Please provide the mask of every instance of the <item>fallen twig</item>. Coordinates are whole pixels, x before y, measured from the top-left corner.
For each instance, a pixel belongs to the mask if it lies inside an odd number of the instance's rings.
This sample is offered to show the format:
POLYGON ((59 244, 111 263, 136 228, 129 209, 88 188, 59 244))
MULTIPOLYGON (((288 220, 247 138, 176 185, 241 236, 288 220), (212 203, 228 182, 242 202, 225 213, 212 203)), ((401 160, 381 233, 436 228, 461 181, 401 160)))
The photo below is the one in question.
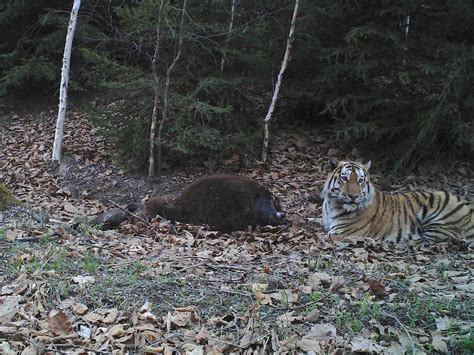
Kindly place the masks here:
POLYGON ((415 348, 415 344, 412 337, 411 336, 410 332, 406 326, 395 316, 386 312, 383 312, 383 314, 395 320, 405 332, 410 340, 412 348, 412 354, 414 354, 416 353, 415 348))

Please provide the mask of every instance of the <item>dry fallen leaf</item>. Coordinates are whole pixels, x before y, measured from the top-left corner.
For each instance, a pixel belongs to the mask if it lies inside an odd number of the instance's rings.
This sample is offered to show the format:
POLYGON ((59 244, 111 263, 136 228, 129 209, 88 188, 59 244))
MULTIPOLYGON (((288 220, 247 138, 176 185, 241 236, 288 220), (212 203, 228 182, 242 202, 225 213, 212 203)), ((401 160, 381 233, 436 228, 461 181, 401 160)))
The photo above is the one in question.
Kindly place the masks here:
POLYGON ((318 320, 320 316, 320 311, 317 309, 313 309, 312 311, 305 316, 304 321, 311 322, 318 320))
POLYGON ((382 284, 378 281, 372 278, 365 278, 365 280, 364 280, 369 287, 370 292, 374 295, 378 297, 383 297, 387 295, 387 291, 384 285, 382 284))
POLYGON ((19 305, 21 298, 20 296, 7 296, 5 297, 0 297, 0 324, 7 324, 14 318, 18 311, 19 305))
POLYGON ((372 352, 378 353, 382 352, 383 348, 383 347, 375 343, 370 339, 367 339, 361 336, 358 336, 351 340, 351 346, 352 346, 351 350, 355 352, 363 352, 374 353, 372 352))
POLYGON ((117 324, 113 326, 112 326, 108 332, 108 334, 112 337, 119 337, 125 334, 124 326, 126 326, 123 324, 117 324))
POLYGON ((340 288, 345 284, 345 281, 343 277, 341 276, 337 276, 335 277, 334 277, 332 282, 329 288, 329 292, 337 291, 340 288))
POLYGON ((22 238, 25 233, 24 231, 20 230, 10 230, 10 229, 6 231, 6 235, 5 236, 6 240, 12 242, 18 239, 22 238))
POLYGON ((64 312, 60 310, 51 310, 48 316, 48 322, 50 330, 57 335, 68 335, 72 333, 72 323, 64 312))
POLYGON ((83 315, 88 312, 88 307, 85 305, 81 303, 74 303, 72 307, 73 311, 78 315, 83 315))
POLYGON ((63 207, 65 211, 70 213, 74 214, 78 212, 77 208, 72 204, 70 202, 66 202, 63 207))
POLYGON ((78 284, 81 288, 85 286, 84 285, 89 283, 93 283, 95 282, 95 278, 92 276, 82 276, 81 275, 73 277, 73 281, 78 284))
POLYGON ((197 344, 204 344, 208 342, 209 337, 209 333, 207 329, 203 326, 202 326, 200 330, 196 336, 195 335, 195 340, 197 344))
POLYGON ((103 316, 98 314, 94 312, 87 312, 82 318, 91 323, 96 323, 103 320, 103 316))
POLYGON ((448 351, 447 344, 445 341, 446 338, 442 336, 438 333, 434 333, 433 335, 432 342, 433 343, 431 343, 434 349, 443 353, 447 353, 448 351))
POLYGON ((268 304, 272 304, 272 301, 270 295, 262 293, 263 292, 257 291, 255 294, 255 296, 257 304, 262 305, 268 304))
POLYGON ((107 315, 103 320, 104 323, 109 324, 113 323, 116 321, 118 314, 117 308, 116 310, 115 308, 113 309, 108 310, 108 314, 107 315))
POLYGON ((317 290, 321 288, 321 285, 328 286, 331 284, 332 278, 329 274, 325 273, 317 272, 319 273, 314 273, 310 275, 309 275, 307 283, 308 287, 309 285, 313 290, 317 290))

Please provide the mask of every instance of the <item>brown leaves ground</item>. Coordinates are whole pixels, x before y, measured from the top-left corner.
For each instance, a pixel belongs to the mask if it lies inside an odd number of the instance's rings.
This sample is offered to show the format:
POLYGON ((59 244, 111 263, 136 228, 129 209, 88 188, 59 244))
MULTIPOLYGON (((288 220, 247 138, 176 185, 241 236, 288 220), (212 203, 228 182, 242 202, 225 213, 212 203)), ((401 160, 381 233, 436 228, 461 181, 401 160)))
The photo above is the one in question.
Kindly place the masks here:
POLYGON ((100 231, 86 226, 77 232, 61 222, 68 222, 78 215, 91 215, 103 208, 105 193, 113 193, 114 197, 151 194, 160 189, 166 193, 176 191, 193 176, 169 176, 174 185, 149 186, 110 165, 105 144, 82 114, 74 113, 74 120, 69 120, 65 145, 71 159, 58 174, 48 171, 54 121, 50 116, 20 118, 2 132, 1 167, 0 176, 21 200, 37 211, 24 208, 8 212, 0 232, 1 273, 0 312, 0 340, 0 351, 24 353, 71 350, 105 352, 180 353, 201 354, 272 352, 401 352, 415 348, 420 353, 460 351, 471 326, 469 316, 472 312, 472 257, 468 250, 448 245, 429 247, 410 245, 400 248, 356 238, 343 242, 331 242, 315 221, 320 215, 319 193, 325 179, 327 155, 339 154, 335 147, 324 143, 316 132, 293 131, 276 137, 269 169, 255 169, 244 172, 260 181, 279 196, 293 223, 291 227, 260 228, 256 230, 221 234, 199 227, 156 220, 149 226, 124 224, 119 231, 100 231))

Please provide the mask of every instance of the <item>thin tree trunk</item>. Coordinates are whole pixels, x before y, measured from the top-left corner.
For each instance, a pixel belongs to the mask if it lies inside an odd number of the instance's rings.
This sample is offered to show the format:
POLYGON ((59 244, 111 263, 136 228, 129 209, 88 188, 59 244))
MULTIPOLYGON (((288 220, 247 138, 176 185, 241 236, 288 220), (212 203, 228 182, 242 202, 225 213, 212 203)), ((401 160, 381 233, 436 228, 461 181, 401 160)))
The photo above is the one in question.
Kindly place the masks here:
POLYGON ((161 0, 159 9, 158 20, 156 31, 155 50, 151 65, 155 84, 154 93, 154 102, 151 120, 149 143, 149 160, 148 181, 150 181, 154 178, 155 174, 155 159, 154 155, 155 147, 155 138, 159 105, 160 93, 160 82, 157 69, 157 60, 159 59, 160 41, 160 36, 161 24, 163 12, 164 4, 165 0, 161 0))
POLYGON ((264 120, 263 134, 264 133, 262 152, 262 161, 266 163, 268 155, 269 137, 269 124, 272 118, 272 114, 274 110, 278 96, 283 76, 287 66, 294 37, 295 24, 298 11, 299 4, 299 0, 295 0, 295 4, 288 37, 287 42, 286 48, 283 60, 280 71, 278 75, 277 81, 269 109, 264 120))
MULTIPOLYGON (((229 26, 228 33, 226 37, 225 46, 227 49, 227 44, 228 44, 233 27, 234 19, 235 12, 236 0, 231 0, 231 16, 229 22, 229 26)), ((225 58, 225 54, 224 52, 221 59, 220 70, 222 73, 224 70, 225 58)))
POLYGON ((66 116, 67 100, 67 96, 69 77, 70 61, 73 41, 81 0, 74 0, 67 32, 62 66, 60 90, 58 115, 56 124, 55 135, 52 154, 52 162, 53 168, 58 166, 61 161, 62 146, 64 133, 64 127, 66 116))
MULTIPOLYGON (((405 39, 407 39, 408 38, 410 23, 411 16, 409 15, 408 15, 404 17, 404 27, 405 39)), ((408 51, 408 47, 406 42, 405 45, 404 50, 407 51, 408 51)), ((403 65, 407 64, 406 63, 406 56, 403 60, 403 65)))
POLYGON ((158 129, 157 138, 157 154, 158 174, 161 175, 162 161, 162 135, 164 124, 168 120, 169 94, 171 73, 176 65, 180 57, 181 53, 183 29, 184 18, 185 18, 187 0, 183 0, 182 10, 182 14, 180 24, 178 36, 178 40, 176 54, 170 66, 167 68, 165 82, 165 86, 163 92, 163 99, 162 118, 159 125, 158 129))

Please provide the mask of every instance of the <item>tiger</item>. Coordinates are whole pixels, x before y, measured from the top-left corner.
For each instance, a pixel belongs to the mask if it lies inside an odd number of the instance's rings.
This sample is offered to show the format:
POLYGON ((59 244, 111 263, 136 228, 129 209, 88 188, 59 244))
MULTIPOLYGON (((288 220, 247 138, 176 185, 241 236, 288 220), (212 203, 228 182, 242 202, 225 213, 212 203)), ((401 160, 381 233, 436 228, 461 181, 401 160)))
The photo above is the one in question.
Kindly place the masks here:
POLYGON ((320 194, 323 199, 322 212, 322 225, 329 235, 340 237, 353 236, 374 238, 378 240, 398 243, 413 240, 418 240, 430 243, 436 243, 457 240, 464 240, 471 244, 474 237, 474 213, 469 204, 458 197, 445 191, 427 192, 409 192, 397 194, 389 194, 377 190, 370 180, 369 170, 371 162, 365 164, 352 161, 339 161, 332 157, 328 163, 333 170, 329 175, 320 194))

